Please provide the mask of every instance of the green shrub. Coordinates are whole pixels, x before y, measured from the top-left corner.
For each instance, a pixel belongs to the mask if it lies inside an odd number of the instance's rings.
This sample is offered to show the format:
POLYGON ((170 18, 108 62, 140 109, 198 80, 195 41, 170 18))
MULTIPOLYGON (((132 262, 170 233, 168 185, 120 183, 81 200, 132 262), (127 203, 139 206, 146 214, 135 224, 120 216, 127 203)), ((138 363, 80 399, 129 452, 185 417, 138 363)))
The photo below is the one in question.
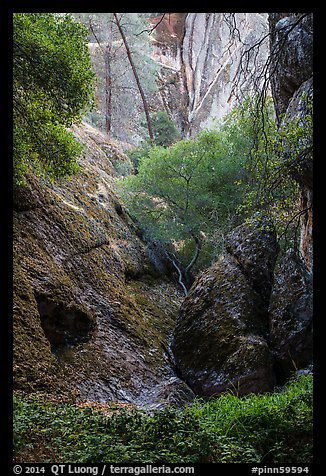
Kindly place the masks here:
POLYGON ((134 168, 133 163, 129 160, 118 160, 113 163, 114 168, 118 176, 123 177, 127 176, 134 173, 134 168))
POLYGON ((68 14, 61 15, 53 13, 14 13, 13 18, 13 154, 14 179, 15 185, 25 185, 25 174, 32 171, 40 175, 44 175, 52 180, 76 173, 79 169, 77 160, 83 148, 68 129, 74 123, 79 123, 83 115, 93 104, 93 87, 95 75, 92 71, 87 45, 87 29, 68 14))
POLYGON ((109 416, 89 408, 79 408, 71 404, 54 404, 36 396, 24 397, 14 396, 14 451, 16 461, 45 462, 51 459, 62 462, 91 463, 107 462, 118 463, 130 462, 153 463, 241 462, 250 463, 310 463, 312 458, 312 376, 301 376, 288 384, 282 391, 241 397, 228 393, 207 400, 195 399, 193 403, 183 408, 167 407, 163 409, 149 412, 137 409, 132 410, 122 409, 109 416))
POLYGON ((139 146, 135 147, 132 151, 125 151, 125 152, 128 156, 134 167, 135 173, 139 172, 138 171, 138 166, 141 159, 149 156, 152 146, 149 142, 145 141, 142 141, 139 146))
POLYGON ((160 111, 151 114, 151 121, 153 130, 154 140, 154 145, 164 146, 168 146, 180 139, 180 135, 173 121, 168 114, 164 111, 160 111))

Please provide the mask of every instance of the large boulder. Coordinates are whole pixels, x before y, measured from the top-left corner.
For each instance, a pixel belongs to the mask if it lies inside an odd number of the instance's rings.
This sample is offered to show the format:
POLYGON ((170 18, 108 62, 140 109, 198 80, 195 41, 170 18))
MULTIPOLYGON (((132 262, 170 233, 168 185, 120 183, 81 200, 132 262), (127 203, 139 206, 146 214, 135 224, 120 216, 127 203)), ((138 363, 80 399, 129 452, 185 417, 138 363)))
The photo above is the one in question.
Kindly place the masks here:
POLYGON ((267 344, 268 326, 268 300, 272 285, 273 270, 278 250, 275 234, 268 225, 253 222, 239 227, 228 237, 227 249, 228 253, 197 278, 182 306, 176 328, 172 347, 176 361, 183 378, 196 394, 208 396, 230 389, 236 389, 239 395, 270 390, 275 383, 271 353, 267 344))
POLYGON ((313 359, 312 351, 313 343, 312 333, 313 325, 313 299, 312 276, 296 252, 288 251, 275 268, 274 285, 271 297, 269 314, 270 316, 270 346, 275 363, 275 368, 280 379, 286 379, 295 371, 310 365, 313 359))

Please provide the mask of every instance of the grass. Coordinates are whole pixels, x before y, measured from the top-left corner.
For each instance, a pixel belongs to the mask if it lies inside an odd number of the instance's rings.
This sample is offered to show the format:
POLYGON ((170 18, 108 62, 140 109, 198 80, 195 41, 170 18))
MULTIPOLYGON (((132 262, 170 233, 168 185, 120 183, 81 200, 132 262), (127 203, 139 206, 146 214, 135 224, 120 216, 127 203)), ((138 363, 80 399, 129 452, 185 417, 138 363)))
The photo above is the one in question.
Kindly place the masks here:
POLYGON ((292 379, 282 391, 242 397, 230 393, 226 393, 206 401, 197 398, 191 405, 181 408, 167 407, 163 409, 149 412, 128 407, 107 415, 93 408, 80 408, 76 405, 50 402, 36 395, 14 397, 14 446, 15 462, 40 462, 101 463, 105 462, 120 463, 183 463, 218 462, 233 463, 239 462, 252 463, 293 463, 300 464, 312 462, 312 401, 313 379, 311 375, 303 375, 296 379, 292 379))

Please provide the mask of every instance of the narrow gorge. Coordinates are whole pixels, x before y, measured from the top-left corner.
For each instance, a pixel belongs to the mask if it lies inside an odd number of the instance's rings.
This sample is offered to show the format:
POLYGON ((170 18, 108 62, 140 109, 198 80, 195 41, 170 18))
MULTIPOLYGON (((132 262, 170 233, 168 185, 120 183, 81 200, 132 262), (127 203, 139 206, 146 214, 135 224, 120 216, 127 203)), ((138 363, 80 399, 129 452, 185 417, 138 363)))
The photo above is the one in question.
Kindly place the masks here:
POLYGON ((304 265, 289 255, 279 265, 274 279, 275 264, 279 251, 275 236, 258 224, 248 228, 241 226, 229 236, 227 246, 228 254, 197 278, 186 298, 178 284, 175 270, 159 245, 147 241, 137 223, 133 220, 112 190, 115 173, 113 166, 115 161, 125 159, 124 155, 98 131, 85 123, 73 131, 87 146, 82 159, 82 170, 73 181, 50 185, 31 177, 27 188, 16 193, 14 203, 14 384, 15 388, 78 396, 79 400, 127 402, 147 407, 190 402, 196 395, 216 394, 234 385, 240 385, 241 392, 247 393, 271 390, 277 383, 276 376, 289 377, 296 368, 309 366, 312 361, 312 283, 304 265), (203 387, 197 368, 198 364, 205 376, 203 387))
MULTIPOLYGON (((182 207, 172 195, 172 187, 161 195, 160 174, 152 184, 145 172, 141 171, 150 155, 131 161, 132 152, 139 147, 138 135, 131 129, 134 114, 122 124, 120 138, 87 120, 87 114, 79 124, 71 123, 67 129, 82 147, 74 175, 51 179, 39 172, 40 163, 25 167, 34 150, 23 147, 23 136, 16 148, 23 156, 24 185, 15 182, 13 199, 13 391, 19 395, 40 395, 49 400, 82 404, 83 402, 128 404, 134 408, 150 411, 171 408, 186 408, 199 398, 207 401, 232 391, 239 397, 277 392, 296 375, 311 375, 313 369, 313 147, 307 119, 313 99, 313 13, 166 13, 148 14, 146 25, 152 61, 155 63, 157 91, 148 93, 149 113, 164 111, 175 124, 179 139, 163 147, 176 151, 184 139, 189 144, 204 131, 214 129, 233 107, 243 102, 248 95, 270 97, 274 110, 278 145, 271 183, 256 183, 270 165, 267 159, 252 178, 245 166, 240 175, 236 164, 229 187, 246 182, 248 190, 272 187, 267 199, 278 201, 280 175, 286 174, 296 193, 292 211, 280 212, 273 203, 271 216, 283 221, 282 232, 264 215, 266 200, 257 205, 257 212, 246 218, 232 213, 213 195, 216 182, 222 190, 226 181, 214 182, 211 188, 202 186, 202 207, 207 213, 202 222, 214 223, 216 230, 181 220, 195 212, 190 207, 192 181, 198 170, 214 178, 214 167, 201 160, 211 152, 201 154, 189 148, 189 157, 194 157, 195 169, 188 174, 187 164, 179 167, 166 159, 166 169, 177 171, 178 179, 187 187, 181 194, 182 207), (158 197, 147 198, 143 190, 132 190, 145 206, 159 204, 158 223, 171 202, 182 213, 171 219, 171 238, 166 239, 169 229, 161 227, 163 239, 157 238, 148 222, 141 223, 120 193, 119 182, 130 174, 141 177, 144 172, 144 182, 154 187, 158 197), (192 261, 191 238, 204 243, 201 260, 192 268, 189 289, 180 286, 183 258, 192 261), (218 210, 233 224, 225 232, 218 210), (182 234, 189 227, 189 241, 182 234), (293 235, 286 235, 292 225, 293 235)), ((88 50, 94 55, 102 48, 100 35, 94 39, 96 23, 89 22, 93 35, 88 38, 88 50)), ((223 461, 219 440, 207 457, 205 451, 198 462, 223 461)), ((35 148, 45 145, 52 151, 51 126, 35 148)), ((223 151, 242 163, 233 145, 223 144, 223 151)), ((264 147, 247 160, 251 167, 255 159, 258 165, 264 147)), ((17 62, 17 77, 25 74, 21 65, 26 57, 17 62)), ((164 148, 154 147, 153 164, 164 148)), ((231 140, 241 127, 234 123, 230 133, 231 140)), ((209 147, 215 144, 208 134, 206 141, 209 147)), ((246 147, 246 135, 239 146, 246 147)), ((62 107, 63 116, 71 105, 62 107)), ((48 163, 56 162, 53 152, 48 163)), ((31 137, 37 134, 37 121, 31 137)), ((43 91, 36 100, 43 102, 43 91)), ((194 194, 201 194, 199 185, 194 194)), ((108 89, 103 93, 108 101, 108 89)))

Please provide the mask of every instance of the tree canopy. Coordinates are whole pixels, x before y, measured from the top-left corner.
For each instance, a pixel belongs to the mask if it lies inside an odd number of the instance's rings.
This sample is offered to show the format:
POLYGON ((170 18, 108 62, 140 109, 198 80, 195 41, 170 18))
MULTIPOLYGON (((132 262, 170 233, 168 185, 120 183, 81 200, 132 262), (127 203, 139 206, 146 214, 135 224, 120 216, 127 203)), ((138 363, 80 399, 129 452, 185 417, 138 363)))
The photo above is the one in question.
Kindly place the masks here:
POLYGON ((285 138, 294 136, 298 139, 297 127, 293 132, 293 124, 280 134, 277 129, 272 101, 268 100, 258 115, 256 108, 257 104, 254 98, 248 98, 228 113, 217 123, 215 129, 201 131, 194 139, 183 139, 167 147, 147 147, 137 165, 138 173, 124 178, 118 182, 127 205, 132 213, 155 239, 174 243, 179 252, 179 258, 186 274, 194 265, 201 254, 201 266, 206 266, 216 259, 223 249, 225 235, 233 227, 248 218, 266 216, 272 222, 280 236, 286 231, 293 215, 297 212, 298 186, 290 176, 287 164, 284 160, 285 138))
POLYGON ((155 145, 164 146, 170 145, 180 139, 180 135, 173 121, 165 110, 152 113, 150 116, 153 130, 153 142, 155 145))
POLYGON ((91 107, 93 99, 93 87, 94 75, 92 71, 86 41, 88 32, 83 25, 75 21, 69 14, 39 13, 14 13, 13 18, 13 110, 14 180, 16 184, 23 184, 26 172, 33 170, 34 173, 45 174, 52 179, 72 174, 78 170, 77 159, 82 147, 66 128, 79 121, 85 111, 91 107))
POLYGON ((185 271, 189 271, 195 263, 203 246, 208 244, 210 240, 214 241, 216 249, 220 249, 225 233, 237 220, 235 212, 237 207, 243 200, 244 188, 238 185, 249 179, 244 165, 252 143, 244 128, 241 129, 239 118, 235 115, 229 115, 227 120, 214 130, 204 130, 193 139, 183 139, 168 147, 156 146, 149 149, 139 162, 137 175, 129 176, 119 181, 122 193, 130 210, 150 232, 154 238, 176 243, 183 256, 185 271))

